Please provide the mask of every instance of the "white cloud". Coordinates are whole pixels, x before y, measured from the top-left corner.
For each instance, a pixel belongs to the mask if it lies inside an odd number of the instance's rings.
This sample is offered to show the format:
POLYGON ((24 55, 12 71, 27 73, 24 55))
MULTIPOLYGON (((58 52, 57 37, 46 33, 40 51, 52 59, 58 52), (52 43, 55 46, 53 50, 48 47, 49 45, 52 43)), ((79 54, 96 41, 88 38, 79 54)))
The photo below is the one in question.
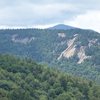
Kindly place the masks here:
MULTIPOLYGON (((47 23, 46 24, 51 22, 52 23, 53 21, 62 20, 64 20, 62 19, 66 16, 63 16, 63 14, 66 15, 65 12, 71 12, 73 11, 74 13, 75 9, 73 10, 71 10, 75 7, 73 5, 69 4, 61 4, 57 3, 50 5, 52 4, 42 5, 39 4, 37 5, 29 3, 25 3, 23 4, 19 4, 19 6, 13 6, 15 7, 10 6, 2 9, 0 11, 0 24, 5 25, 5 24, 8 25, 14 25, 12 24, 19 25, 27 25, 31 24, 30 25, 38 23, 37 24, 41 23, 39 24, 43 23, 41 24, 45 23, 43 24, 47 23)), ((68 16, 67 14, 66 18, 68 16)))
POLYGON ((53 24, 53 25, 59 23, 64 23, 75 26, 83 28, 86 28, 95 29, 95 30, 100 32, 99 25, 100 27, 100 5, 100 0, 0 0, 0 26, 3 27, 12 27, 10 26, 17 27, 32 27, 36 25, 38 26, 36 27, 41 27, 43 28, 49 26, 53 24), (92 11, 89 11, 90 10, 92 11), (96 11, 93 11, 94 10, 96 11))
POLYGON ((87 13, 80 15, 79 15, 74 19, 70 21, 66 21, 65 19, 64 23, 75 26, 80 28, 91 29, 95 30, 96 31, 100 32, 100 11, 96 10, 91 10, 93 11, 88 11, 87 13))

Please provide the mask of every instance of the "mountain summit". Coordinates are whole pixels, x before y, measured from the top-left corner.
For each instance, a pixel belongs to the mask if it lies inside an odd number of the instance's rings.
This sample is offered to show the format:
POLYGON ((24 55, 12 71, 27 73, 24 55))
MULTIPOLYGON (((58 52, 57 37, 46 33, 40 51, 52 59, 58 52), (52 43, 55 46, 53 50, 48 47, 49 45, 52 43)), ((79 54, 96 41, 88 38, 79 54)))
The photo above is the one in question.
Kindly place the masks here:
POLYGON ((68 25, 63 24, 59 24, 57 25, 56 25, 52 27, 48 28, 49 29, 61 29, 66 30, 70 29, 74 29, 76 28, 68 25))

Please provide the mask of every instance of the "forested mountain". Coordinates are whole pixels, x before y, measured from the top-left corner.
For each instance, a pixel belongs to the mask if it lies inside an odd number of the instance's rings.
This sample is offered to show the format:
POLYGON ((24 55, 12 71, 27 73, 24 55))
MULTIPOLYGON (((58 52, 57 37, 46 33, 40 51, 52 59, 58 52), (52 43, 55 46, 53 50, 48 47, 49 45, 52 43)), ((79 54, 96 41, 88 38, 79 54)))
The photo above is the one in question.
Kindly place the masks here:
POLYGON ((62 29, 63 30, 74 29, 76 28, 68 25, 61 24, 57 24, 59 25, 56 25, 52 27, 51 27, 47 29, 52 29, 55 30, 53 29, 61 30, 62 29))
POLYGON ((24 59, 16 58, 13 56, 4 55, 0 55, 0 100, 100 100, 100 86, 95 85, 92 81, 82 80, 84 79, 74 77, 58 71, 54 69, 51 69, 45 66, 40 65, 29 59, 24 59))
POLYGON ((100 84, 100 34, 94 31, 90 30, 86 30, 74 28, 74 29, 63 30, 53 29, 13 29, 0 30, 0 53, 9 54, 13 54, 22 57, 26 57, 31 58, 38 62, 42 64, 47 64, 52 67, 52 66, 68 73, 72 74, 76 76, 81 76, 92 80, 95 81, 100 84))

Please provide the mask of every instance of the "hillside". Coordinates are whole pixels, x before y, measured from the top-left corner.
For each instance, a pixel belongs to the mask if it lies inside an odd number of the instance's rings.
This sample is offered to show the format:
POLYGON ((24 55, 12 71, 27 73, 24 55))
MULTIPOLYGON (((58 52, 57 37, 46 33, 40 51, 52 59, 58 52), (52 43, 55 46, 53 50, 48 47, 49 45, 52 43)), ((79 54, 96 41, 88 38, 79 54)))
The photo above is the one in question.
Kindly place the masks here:
POLYGON ((68 25, 61 24, 57 24, 59 25, 56 25, 52 27, 48 28, 49 29, 56 30, 54 29, 61 30, 65 30, 74 29, 76 28, 68 25))
POLYGON ((53 66, 61 70, 74 75, 77 76, 83 77, 88 79, 92 79, 92 80, 97 82, 100 83, 100 34, 94 31, 90 30, 76 29, 63 30, 59 30, 43 29, 23 29, 9 30, 11 29, 5 30, 0 30, 0 53, 5 54, 11 54, 16 55, 22 57, 26 57, 31 58, 38 62, 42 64, 48 64, 49 66, 53 66))
POLYGON ((51 69, 45 66, 40 65, 29 59, 22 59, 16 58, 12 56, 4 55, 0 55, 0 100, 99 100, 100 98, 100 86, 95 85, 92 81, 82 80, 84 79, 74 77, 58 71, 54 69, 51 69))

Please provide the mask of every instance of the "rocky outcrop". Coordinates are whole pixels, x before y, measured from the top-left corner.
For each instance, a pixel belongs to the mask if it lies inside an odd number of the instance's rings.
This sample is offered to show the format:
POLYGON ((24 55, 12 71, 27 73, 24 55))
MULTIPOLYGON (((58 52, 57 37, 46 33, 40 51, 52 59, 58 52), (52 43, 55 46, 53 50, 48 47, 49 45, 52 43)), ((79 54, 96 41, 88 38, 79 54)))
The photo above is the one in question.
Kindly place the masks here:
POLYGON ((16 33, 14 36, 13 34, 11 41, 12 39, 12 42, 16 43, 27 44, 34 40, 36 38, 32 37, 28 37, 22 38, 18 38, 18 35, 16 33))
POLYGON ((87 56, 86 57, 85 51, 85 47, 83 46, 81 46, 79 51, 77 55, 78 55, 79 61, 76 63, 80 64, 86 59, 91 57, 87 56))
POLYGON ((75 43, 76 40, 78 36, 79 35, 75 34, 73 39, 68 40, 67 45, 68 46, 60 55, 57 59, 58 60, 59 60, 63 57, 69 59, 69 58, 74 56, 76 53, 76 55, 79 59, 80 60, 76 63, 81 64, 83 62, 85 61, 83 60, 90 58, 90 56, 87 56, 85 53, 85 46, 80 46, 77 50, 77 47, 76 49, 77 43, 75 43))
POLYGON ((58 33, 58 36, 62 38, 66 37, 65 33, 58 33))
POLYGON ((77 37, 73 37, 75 38, 69 40, 67 43, 68 47, 62 52, 58 58, 59 61, 62 57, 68 58, 72 57, 75 53, 76 49, 75 47, 76 45, 74 43, 77 37))

